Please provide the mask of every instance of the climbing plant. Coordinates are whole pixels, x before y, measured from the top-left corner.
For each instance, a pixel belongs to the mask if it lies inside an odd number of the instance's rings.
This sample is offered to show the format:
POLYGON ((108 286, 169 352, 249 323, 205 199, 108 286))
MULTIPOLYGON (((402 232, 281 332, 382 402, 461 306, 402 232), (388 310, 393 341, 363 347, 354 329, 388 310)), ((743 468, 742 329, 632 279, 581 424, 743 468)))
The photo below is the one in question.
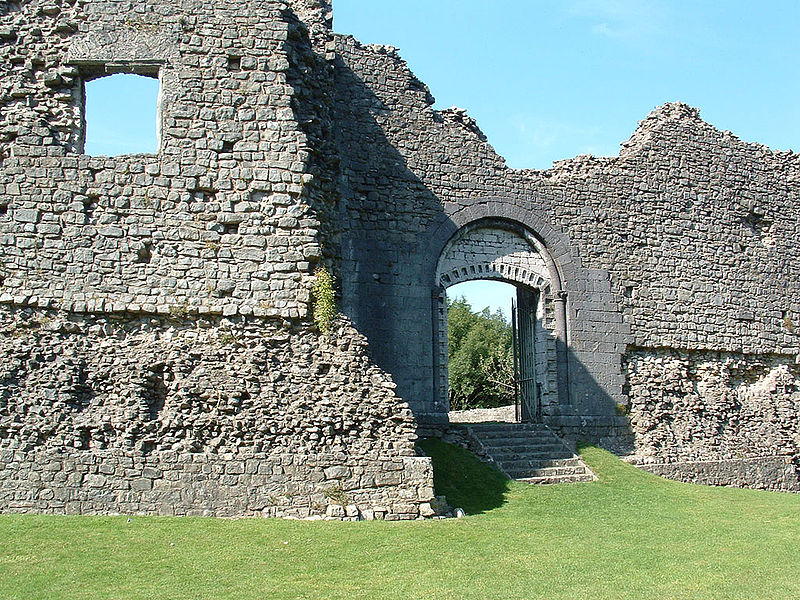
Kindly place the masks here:
POLYGON ((315 281, 312 289, 313 315, 314 322, 322 333, 328 333, 332 326, 335 317, 337 313, 334 288, 334 278, 324 266, 319 266, 315 272, 315 281))

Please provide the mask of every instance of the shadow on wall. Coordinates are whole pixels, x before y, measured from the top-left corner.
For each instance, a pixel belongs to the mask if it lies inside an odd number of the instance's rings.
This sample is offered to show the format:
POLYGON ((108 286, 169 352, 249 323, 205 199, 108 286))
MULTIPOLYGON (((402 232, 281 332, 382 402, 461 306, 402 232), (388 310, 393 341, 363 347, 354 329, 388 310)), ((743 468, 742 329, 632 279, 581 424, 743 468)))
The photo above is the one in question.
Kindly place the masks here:
MULTIPOLYGON (((369 340, 369 352, 377 365, 392 375, 399 395, 408 402, 421 424, 444 424, 448 408, 440 402, 434 367, 434 351, 437 344, 435 324, 439 294, 433 286, 440 249, 432 247, 431 232, 458 228, 449 215, 459 207, 440 197, 414 173, 428 167, 431 184, 436 186, 439 172, 447 172, 451 145, 458 142, 451 133, 463 124, 446 122, 447 117, 431 110, 432 100, 426 86, 405 72, 386 72, 373 66, 365 74, 376 81, 365 81, 346 64, 347 53, 361 51, 345 38, 335 64, 334 134, 340 155, 338 225, 342 241, 341 280, 343 296, 342 311, 369 340), (410 111, 425 121, 425 127, 417 127, 403 116, 410 111), (397 92, 380 99, 372 89, 388 88, 397 92), (402 146, 391 143, 387 134, 402 140, 402 146)), ((628 448, 632 437, 625 418, 618 414, 618 402, 605 390, 621 388, 619 381, 621 354, 578 355, 568 347, 570 397, 551 408, 546 422, 566 436, 588 440, 612 449, 628 448), (598 381, 593 373, 616 372, 617 381, 598 381)), ((470 203, 481 197, 479 186, 472 185, 457 189, 442 183, 445 191, 470 203)), ((509 218, 508 214, 497 214, 497 218, 509 218)), ((377 61, 385 50, 377 50, 377 61)))
POLYGON ((596 379, 590 370, 572 350, 568 349, 569 378, 571 391, 569 404, 558 406, 557 414, 552 418, 545 417, 544 421, 560 435, 568 440, 575 441, 589 442, 617 454, 631 454, 635 449, 635 441, 628 417, 629 406, 618 402, 604 391, 603 387, 596 379))
MULTIPOLYGON (((387 106, 338 56, 336 62, 335 135, 341 158, 339 189, 339 225, 342 241, 341 282, 343 295, 342 310, 368 339, 371 356, 380 367, 390 373, 398 387, 397 393, 410 403, 416 414, 431 412, 433 408, 432 321, 432 285, 420 263, 418 244, 429 223, 443 217, 442 203, 408 167, 406 159, 386 137, 378 118, 388 128, 398 129, 409 125, 398 122, 394 107, 387 106)), ((420 82, 419 108, 430 104, 420 82)))
POLYGON ((336 194, 333 176, 338 168, 337 151, 333 143, 328 92, 332 79, 330 67, 326 60, 315 52, 306 26, 290 8, 282 13, 287 22, 289 42, 286 47, 289 67, 286 72, 287 82, 293 89, 291 107, 295 120, 307 138, 307 146, 299 149, 298 155, 304 157, 303 172, 312 178, 303 185, 304 200, 311 205, 312 215, 316 220, 320 253, 307 253, 303 258, 309 261, 309 271, 324 258, 328 260, 337 258, 339 254, 339 240, 335 229, 336 215, 335 202, 336 194))

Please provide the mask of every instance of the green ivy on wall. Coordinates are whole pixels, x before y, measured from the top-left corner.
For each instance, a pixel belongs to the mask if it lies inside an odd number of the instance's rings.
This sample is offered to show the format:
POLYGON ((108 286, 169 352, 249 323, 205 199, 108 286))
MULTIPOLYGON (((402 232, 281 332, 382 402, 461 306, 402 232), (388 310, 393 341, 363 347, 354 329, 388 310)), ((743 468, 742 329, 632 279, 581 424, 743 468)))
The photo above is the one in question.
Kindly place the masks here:
POLYGON ((334 288, 334 278, 324 266, 319 266, 315 272, 315 281, 312 289, 313 315, 314 322, 322 333, 328 333, 332 326, 335 317, 337 313, 334 288))

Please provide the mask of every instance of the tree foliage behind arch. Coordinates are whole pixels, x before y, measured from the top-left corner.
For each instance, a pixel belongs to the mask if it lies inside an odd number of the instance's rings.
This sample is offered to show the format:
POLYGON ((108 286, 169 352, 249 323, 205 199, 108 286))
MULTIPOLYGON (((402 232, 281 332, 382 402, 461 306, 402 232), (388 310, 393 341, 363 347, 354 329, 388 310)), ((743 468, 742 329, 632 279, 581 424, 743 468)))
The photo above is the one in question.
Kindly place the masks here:
POLYGON ((492 312, 487 308, 479 312, 474 312, 463 296, 448 301, 448 349, 449 395, 451 411, 475 408, 488 408, 512 404, 514 400, 513 385, 513 363, 511 326, 505 319, 500 310, 492 312))

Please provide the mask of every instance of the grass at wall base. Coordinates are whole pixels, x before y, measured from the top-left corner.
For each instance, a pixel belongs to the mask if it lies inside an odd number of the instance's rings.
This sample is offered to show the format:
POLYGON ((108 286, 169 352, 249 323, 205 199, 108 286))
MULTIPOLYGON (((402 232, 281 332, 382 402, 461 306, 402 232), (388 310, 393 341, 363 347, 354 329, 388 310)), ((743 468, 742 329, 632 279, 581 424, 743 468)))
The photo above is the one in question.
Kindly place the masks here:
POLYGON ((435 461, 437 489, 472 513, 465 519, 400 523, 374 522, 353 523, 141 517, 106 517, 0 516, 0 597, 7 599, 270 599, 277 598, 572 599, 787 599, 800 597, 800 495, 687 485, 665 480, 639 471, 600 449, 584 448, 583 456, 601 478, 596 482, 540 487, 505 480, 465 451, 436 441, 422 442, 435 461))

